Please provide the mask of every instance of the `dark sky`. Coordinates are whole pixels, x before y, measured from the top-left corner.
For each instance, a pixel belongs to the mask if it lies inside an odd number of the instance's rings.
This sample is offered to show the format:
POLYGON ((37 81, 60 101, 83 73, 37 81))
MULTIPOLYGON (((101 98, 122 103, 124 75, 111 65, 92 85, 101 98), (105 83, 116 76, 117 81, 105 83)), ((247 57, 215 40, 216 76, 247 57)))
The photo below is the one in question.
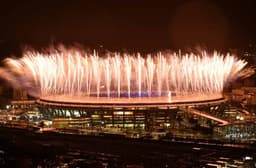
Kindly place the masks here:
POLYGON ((139 50, 154 50, 170 48, 173 49, 182 48, 192 48, 198 45, 209 48, 222 49, 238 47, 244 47, 251 43, 256 42, 256 7, 252 1, 240 0, 242 1, 206 0, 178 0, 162 1, 158 0, 153 3, 147 1, 129 0, 84 1, 69 1, 69 3, 64 1, 34 1, 8 1, 0 5, 0 19, 1 23, 0 30, 0 49, 10 50, 7 52, 0 51, 1 54, 11 53, 18 46, 27 44, 34 46, 44 46, 50 43, 60 43, 71 44, 77 42, 87 46, 96 46, 101 45, 112 50, 123 48, 139 50))

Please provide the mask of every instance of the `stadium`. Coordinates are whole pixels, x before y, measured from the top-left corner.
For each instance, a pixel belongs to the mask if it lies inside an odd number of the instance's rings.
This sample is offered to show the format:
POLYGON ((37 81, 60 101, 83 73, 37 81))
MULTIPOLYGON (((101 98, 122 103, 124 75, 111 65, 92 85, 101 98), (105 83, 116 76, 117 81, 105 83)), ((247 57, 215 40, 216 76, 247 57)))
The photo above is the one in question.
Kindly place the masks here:
POLYGON ((153 54, 142 55, 139 53, 134 54, 122 53, 108 53, 100 56, 96 51, 90 52, 81 51, 75 48, 58 48, 41 52, 35 51, 25 51, 22 58, 9 58, 5 60, 6 67, 1 69, 1 76, 13 84, 14 87, 26 90, 29 94, 37 99, 36 103, 40 111, 46 118, 50 118, 53 122, 53 127, 58 128, 86 129, 133 130, 151 131, 158 129, 175 129, 182 121, 184 125, 193 125, 193 122, 184 122, 195 117, 204 127, 210 127, 214 125, 228 125, 230 120, 224 119, 222 115, 226 100, 223 95, 223 90, 229 83, 243 75, 243 70, 247 63, 229 54, 225 55, 215 52, 210 54, 204 51, 198 54, 191 53, 187 54, 164 52, 160 52, 153 54))
POLYGON ((224 98, 206 100, 190 101, 179 101, 170 103, 152 99, 149 101, 145 100, 141 100, 133 102, 119 101, 115 101, 107 102, 103 99, 91 100, 84 99, 84 101, 80 99, 64 99, 60 97, 59 99, 49 97, 46 99, 41 99, 37 101, 41 110, 45 114, 49 114, 53 119, 54 127, 61 128, 117 128, 151 130, 162 128, 170 128, 175 122, 177 116, 177 112, 180 111, 186 112, 192 115, 197 115, 203 118, 209 119, 219 124, 227 124, 228 122, 212 115, 196 110, 198 108, 203 108, 201 107, 212 109, 220 106, 226 102, 224 98))

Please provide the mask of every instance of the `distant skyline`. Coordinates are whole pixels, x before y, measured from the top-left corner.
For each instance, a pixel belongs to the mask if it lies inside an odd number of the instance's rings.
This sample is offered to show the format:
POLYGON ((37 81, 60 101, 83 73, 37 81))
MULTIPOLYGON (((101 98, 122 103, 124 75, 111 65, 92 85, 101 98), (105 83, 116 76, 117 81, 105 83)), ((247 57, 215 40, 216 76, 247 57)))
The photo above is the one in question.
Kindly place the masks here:
POLYGON ((0 49, 10 48, 26 44, 33 46, 45 46, 51 43, 62 43, 66 44, 79 43, 86 46, 98 46, 102 45, 108 49, 118 49, 153 50, 170 48, 172 49, 183 48, 192 48, 196 46, 201 46, 209 48, 222 49, 244 47, 256 42, 256 15, 254 1, 236 1, 224 2, 220 0, 193 0, 183 1, 175 0, 170 2, 166 1, 159 1, 152 3, 145 1, 125 1, 112 0, 108 1, 73 1, 69 3, 62 1, 26 1, 6 2, 0 6, 0 18, 1 22, 0 31, 0 49))

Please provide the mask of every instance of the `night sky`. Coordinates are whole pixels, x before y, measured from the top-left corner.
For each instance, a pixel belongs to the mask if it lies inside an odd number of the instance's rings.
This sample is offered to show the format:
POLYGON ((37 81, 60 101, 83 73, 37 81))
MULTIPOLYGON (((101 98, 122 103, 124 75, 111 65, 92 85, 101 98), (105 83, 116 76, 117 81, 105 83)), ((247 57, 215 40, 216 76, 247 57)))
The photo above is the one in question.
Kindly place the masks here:
POLYGON ((60 43, 68 44, 79 43, 85 46, 92 47, 97 47, 102 45, 106 48, 112 50, 124 49, 145 50, 154 50, 170 48, 177 49, 192 48, 198 46, 216 49, 238 48, 248 46, 248 44, 256 42, 256 5, 251 1, 242 1, 202 0, 193 0, 181 1, 183 0, 157 1, 151 3, 147 1, 130 0, 86 1, 69 1, 69 3, 62 1, 8 1, 1 4, 0 11, 0 19, 1 23, 0 30, 0 50, 1 57, 15 52, 20 46, 27 45, 39 47, 60 43))

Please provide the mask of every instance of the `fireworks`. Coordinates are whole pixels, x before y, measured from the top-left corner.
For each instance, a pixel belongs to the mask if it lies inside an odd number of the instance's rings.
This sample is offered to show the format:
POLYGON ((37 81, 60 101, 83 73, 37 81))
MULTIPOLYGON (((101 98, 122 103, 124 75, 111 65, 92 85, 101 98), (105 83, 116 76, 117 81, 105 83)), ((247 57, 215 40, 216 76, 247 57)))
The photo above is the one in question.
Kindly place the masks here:
POLYGON ((144 55, 139 54, 117 53, 107 53, 101 56, 96 52, 86 52, 76 49, 69 49, 63 48, 56 50, 50 50, 47 52, 25 51, 22 58, 7 58, 5 61, 6 67, 1 69, 1 76, 7 79, 15 86, 24 89, 30 94, 39 97, 53 95, 66 95, 96 97, 153 97, 167 96, 171 93, 182 94, 221 94, 225 85, 229 82, 241 76, 241 71, 247 63, 231 55, 222 55, 216 52, 209 54, 205 51, 200 54, 180 54, 168 52, 144 55))

